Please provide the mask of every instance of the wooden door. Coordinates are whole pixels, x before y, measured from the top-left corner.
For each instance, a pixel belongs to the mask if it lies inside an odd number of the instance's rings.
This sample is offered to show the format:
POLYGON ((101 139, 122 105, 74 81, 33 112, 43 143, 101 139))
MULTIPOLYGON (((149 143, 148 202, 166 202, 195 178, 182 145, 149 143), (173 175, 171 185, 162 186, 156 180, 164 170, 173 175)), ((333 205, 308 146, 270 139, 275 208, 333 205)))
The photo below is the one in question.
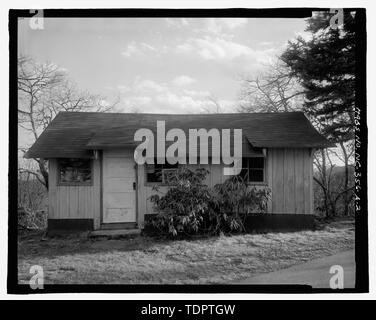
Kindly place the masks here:
POLYGON ((115 223, 136 222, 136 192, 134 187, 136 182, 136 177, 135 162, 133 156, 133 152, 126 150, 121 150, 117 151, 104 151, 103 156, 103 223, 115 223))

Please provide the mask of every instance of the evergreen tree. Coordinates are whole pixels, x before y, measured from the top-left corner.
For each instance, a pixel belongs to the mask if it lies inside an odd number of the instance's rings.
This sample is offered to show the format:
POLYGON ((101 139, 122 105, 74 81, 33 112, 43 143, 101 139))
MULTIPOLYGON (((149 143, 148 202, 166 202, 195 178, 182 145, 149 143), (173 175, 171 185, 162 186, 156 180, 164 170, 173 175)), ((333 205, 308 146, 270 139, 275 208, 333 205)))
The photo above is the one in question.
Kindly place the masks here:
POLYGON ((281 57, 290 69, 291 75, 297 77, 305 92, 305 99, 303 110, 318 123, 322 133, 329 139, 336 142, 343 142, 353 139, 354 133, 355 83, 355 15, 349 12, 344 12, 344 24, 336 28, 330 25, 330 20, 334 14, 321 12, 308 19, 308 25, 306 29, 311 36, 307 39, 299 37, 295 41, 290 41, 286 50, 281 57))

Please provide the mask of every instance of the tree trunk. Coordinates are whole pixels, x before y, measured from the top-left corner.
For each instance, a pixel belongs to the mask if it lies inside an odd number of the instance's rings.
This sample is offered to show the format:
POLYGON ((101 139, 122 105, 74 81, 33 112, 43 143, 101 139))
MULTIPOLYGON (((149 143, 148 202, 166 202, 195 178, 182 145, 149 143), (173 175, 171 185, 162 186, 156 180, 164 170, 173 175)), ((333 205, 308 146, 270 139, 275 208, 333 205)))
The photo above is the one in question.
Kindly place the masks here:
POLYGON ((48 171, 47 171, 45 166, 46 162, 46 160, 42 159, 35 160, 38 162, 40 172, 43 178, 42 182, 48 191, 49 186, 48 183, 48 171))

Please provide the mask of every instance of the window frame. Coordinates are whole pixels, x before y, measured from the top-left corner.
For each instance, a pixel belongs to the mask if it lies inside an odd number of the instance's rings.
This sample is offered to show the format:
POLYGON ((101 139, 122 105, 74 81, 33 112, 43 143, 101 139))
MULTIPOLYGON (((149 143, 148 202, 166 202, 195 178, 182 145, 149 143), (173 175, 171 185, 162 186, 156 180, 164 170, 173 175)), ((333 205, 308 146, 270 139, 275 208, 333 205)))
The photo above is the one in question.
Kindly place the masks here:
POLYGON ((178 166, 175 168, 163 168, 164 165, 167 165, 165 164, 158 164, 155 158, 153 164, 149 164, 145 163, 144 166, 145 170, 144 174, 145 180, 145 186, 157 186, 155 185, 162 186, 169 186, 169 185, 164 179, 165 175, 164 177, 163 171, 165 170, 167 171, 178 170, 179 168, 179 163, 175 164, 178 166), (162 181, 158 181, 152 182, 154 181, 148 181, 148 166, 154 166, 157 164, 162 166, 161 171, 162 177, 162 181))
MULTIPOLYGON (((263 181, 247 181, 245 182, 249 185, 257 185, 264 186, 268 184, 267 181, 267 157, 263 155, 254 155, 256 156, 251 156, 243 157, 243 159, 260 158, 264 159, 263 160, 264 167, 259 169, 263 171, 263 181)), ((149 164, 145 163, 144 165, 145 169, 144 176, 145 181, 144 185, 147 186, 153 186, 157 185, 162 186, 169 186, 169 184, 168 183, 164 181, 164 177, 163 170, 177 170, 179 167, 179 163, 177 164, 178 168, 171 168, 161 169, 162 171, 162 181, 160 182, 151 182, 147 181, 147 166, 153 165, 157 164, 156 160, 154 160, 154 164, 149 164)), ((248 167, 248 180, 249 178, 249 165, 248 167)), ((165 164, 159 164, 163 166, 165 164)))
POLYGON ((94 163, 93 159, 89 158, 57 158, 57 186, 93 186, 94 182, 94 163), (90 182, 69 182, 61 181, 61 169, 62 163, 61 165, 61 160, 68 160, 66 159, 70 160, 75 159, 73 160, 81 159, 88 160, 90 163, 91 177, 90 182))
MULTIPOLYGON (((246 185, 267 185, 267 157, 263 155, 258 155, 260 156, 251 156, 243 157, 242 160, 243 162, 243 159, 247 159, 247 163, 248 177, 247 181, 244 181, 248 184, 246 185), (263 181, 249 181, 249 171, 251 170, 262 170, 263 172, 263 181), (251 158, 262 158, 263 160, 263 168, 256 168, 250 169, 249 166, 249 159, 253 159, 251 158)), ((242 166, 242 171, 243 169, 243 164, 242 166)))

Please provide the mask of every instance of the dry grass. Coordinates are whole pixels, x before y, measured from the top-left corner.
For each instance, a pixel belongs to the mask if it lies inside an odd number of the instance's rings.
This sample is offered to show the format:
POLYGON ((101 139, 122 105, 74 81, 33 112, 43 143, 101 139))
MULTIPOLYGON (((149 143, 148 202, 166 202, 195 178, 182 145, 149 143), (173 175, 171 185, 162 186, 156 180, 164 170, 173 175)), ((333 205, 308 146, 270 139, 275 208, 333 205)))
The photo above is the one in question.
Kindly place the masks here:
POLYGON ((40 235, 28 236, 19 240, 19 283, 28 283, 30 265, 41 265, 44 269, 45 283, 106 284, 152 284, 192 284, 225 283, 252 276, 256 274, 273 271, 349 249, 354 248, 354 223, 344 222, 327 226, 319 231, 311 231, 288 233, 251 234, 186 241, 161 241, 146 237, 117 240, 89 240, 85 238, 74 237, 61 239, 41 239, 40 235))

